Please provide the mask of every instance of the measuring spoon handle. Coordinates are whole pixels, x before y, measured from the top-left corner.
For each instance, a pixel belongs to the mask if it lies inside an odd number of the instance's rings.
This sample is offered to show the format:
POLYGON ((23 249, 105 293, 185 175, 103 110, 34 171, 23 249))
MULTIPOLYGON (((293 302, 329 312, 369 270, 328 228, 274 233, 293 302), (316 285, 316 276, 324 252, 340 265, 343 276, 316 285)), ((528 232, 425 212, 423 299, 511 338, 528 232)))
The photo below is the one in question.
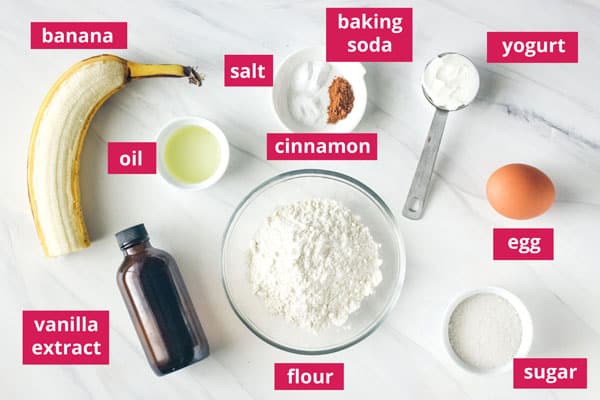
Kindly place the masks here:
POLYGON ((441 141, 448 114, 448 111, 436 109, 423 150, 416 170, 413 179, 403 210, 403 215, 407 218, 415 220, 421 219, 424 211, 424 206, 428 195, 430 182, 441 141))

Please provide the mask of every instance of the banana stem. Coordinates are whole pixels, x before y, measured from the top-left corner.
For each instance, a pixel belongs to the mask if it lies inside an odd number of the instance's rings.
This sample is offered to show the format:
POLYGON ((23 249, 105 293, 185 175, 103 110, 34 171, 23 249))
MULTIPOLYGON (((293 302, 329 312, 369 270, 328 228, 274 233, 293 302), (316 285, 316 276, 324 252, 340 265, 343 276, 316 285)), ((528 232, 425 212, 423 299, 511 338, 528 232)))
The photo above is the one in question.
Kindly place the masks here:
POLYGON ((187 77, 189 82, 200 87, 205 77, 204 74, 198 73, 193 67, 171 64, 142 64, 128 61, 127 64, 129 71, 128 79, 138 79, 150 77, 187 77))

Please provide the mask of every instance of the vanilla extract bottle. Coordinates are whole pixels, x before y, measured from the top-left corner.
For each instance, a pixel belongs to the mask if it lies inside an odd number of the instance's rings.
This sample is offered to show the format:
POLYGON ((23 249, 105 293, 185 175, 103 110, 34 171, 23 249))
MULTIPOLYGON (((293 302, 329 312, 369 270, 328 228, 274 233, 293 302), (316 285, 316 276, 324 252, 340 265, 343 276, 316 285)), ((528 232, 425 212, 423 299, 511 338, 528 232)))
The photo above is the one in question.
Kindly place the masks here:
POLYGON ((149 363, 156 374, 161 376, 180 369, 206 358, 209 354, 209 346, 178 267, 172 256, 166 252, 155 248, 150 245, 148 233, 142 223, 117 233, 116 238, 125 258, 117 273, 117 283, 122 295, 149 363))

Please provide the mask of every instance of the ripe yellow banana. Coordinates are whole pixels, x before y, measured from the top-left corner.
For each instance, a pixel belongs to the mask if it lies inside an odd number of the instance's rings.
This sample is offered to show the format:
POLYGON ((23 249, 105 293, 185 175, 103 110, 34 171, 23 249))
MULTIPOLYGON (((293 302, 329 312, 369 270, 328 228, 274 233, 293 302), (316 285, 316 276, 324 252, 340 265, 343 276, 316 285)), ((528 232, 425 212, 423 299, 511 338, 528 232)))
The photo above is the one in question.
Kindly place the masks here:
POLYGON ((93 117, 105 100, 133 79, 162 76, 167 77, 188 77, 191 84, 201 85, 203 77, 192 68, 177 65, 139 64, 111 55, 102 55, 86 59, 74 65, 61 76, 47 94, 39 110, 31 135, 28 159, 28 183, 29 199, 36 227, 44 252, 48 256, 58 256, 87 247, 90 243, 80 204, 79 177, 79 160, 86 132, 93 117))

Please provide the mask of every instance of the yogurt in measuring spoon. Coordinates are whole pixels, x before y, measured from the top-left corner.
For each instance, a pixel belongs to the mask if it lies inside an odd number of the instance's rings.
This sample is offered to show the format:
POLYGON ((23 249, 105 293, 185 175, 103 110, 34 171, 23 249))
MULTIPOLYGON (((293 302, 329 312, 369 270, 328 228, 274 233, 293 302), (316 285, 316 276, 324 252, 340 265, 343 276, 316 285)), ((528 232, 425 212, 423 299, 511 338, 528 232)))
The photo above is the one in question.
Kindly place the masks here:
POLYGON ((422 78, 422 85, 425 93, 429 98, 430 102, 442 109, 449 110, 456 110, 470 103, 475 97, 479 88, 479 75, 473 63, 467 58, 459 54, 452 53, 448 53, 435 58, 427 65, 422 78))

